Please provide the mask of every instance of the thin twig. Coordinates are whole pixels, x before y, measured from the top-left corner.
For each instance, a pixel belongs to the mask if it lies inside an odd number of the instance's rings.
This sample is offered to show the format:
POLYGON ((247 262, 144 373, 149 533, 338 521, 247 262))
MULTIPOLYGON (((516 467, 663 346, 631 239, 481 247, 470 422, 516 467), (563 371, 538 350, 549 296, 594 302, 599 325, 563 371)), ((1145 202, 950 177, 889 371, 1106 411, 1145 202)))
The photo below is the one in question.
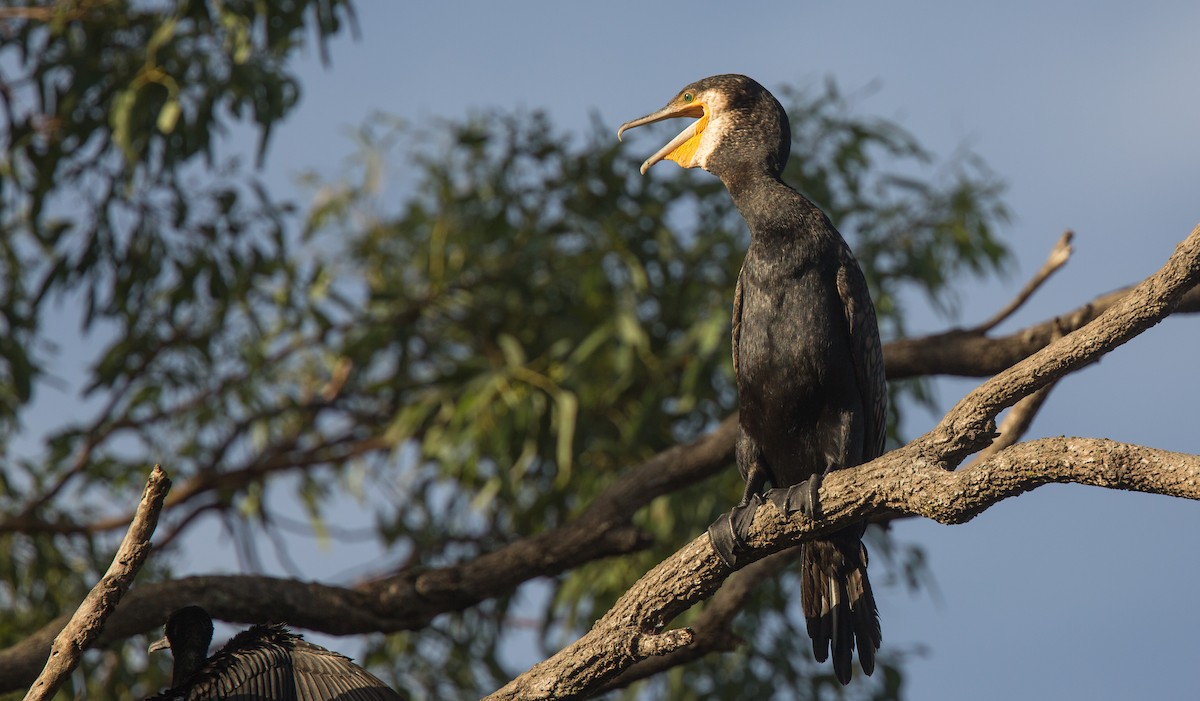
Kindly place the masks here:
POLYGON ((85 0, 74 7, 57 2, 53 2, 42 5, 0 8, 0 21, 27 20, 48 23, 58 17, 71 21, 81 18, 95 7, 105 4, 112 0, 85 0))
POLYGON ((972 330, 973 333, 985 334, 994 328, 1018 310, 1048 279, 1068 261, 1073 250, 1071 244, 1074 235, 1072 231, 1067 230, 1060 237, 1041 268, 1026 284, 1014 299, 990 319, 972 330))

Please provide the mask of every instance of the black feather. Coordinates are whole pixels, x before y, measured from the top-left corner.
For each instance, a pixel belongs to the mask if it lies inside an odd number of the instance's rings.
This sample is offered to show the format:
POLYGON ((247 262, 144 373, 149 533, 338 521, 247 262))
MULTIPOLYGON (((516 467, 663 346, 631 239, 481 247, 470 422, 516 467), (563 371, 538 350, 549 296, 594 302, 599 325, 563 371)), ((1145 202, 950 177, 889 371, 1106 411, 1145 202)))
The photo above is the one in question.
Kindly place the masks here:
MULTIPOLYGON (((213 633, 211 617, 201 607, 189 606, 174 612, 166 624, 166 636, 175 658, 172 688, 146 701, 199 701, 211 699, 314 701, 392 701, 407 698, 344 656, 308 642, 278 624, 257 625, 236 635, 219 651, 210 657, 205 657, 213 633)), ((152 650, 164 647, 161 641, 151 646, 152 650)))

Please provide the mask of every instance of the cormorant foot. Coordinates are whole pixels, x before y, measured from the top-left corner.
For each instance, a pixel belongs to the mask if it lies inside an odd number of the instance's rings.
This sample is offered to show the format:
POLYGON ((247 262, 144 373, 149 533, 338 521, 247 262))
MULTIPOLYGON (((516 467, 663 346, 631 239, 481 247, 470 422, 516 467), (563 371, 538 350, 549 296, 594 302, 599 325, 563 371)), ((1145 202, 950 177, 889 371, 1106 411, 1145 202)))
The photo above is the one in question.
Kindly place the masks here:
POLYGON ((821 516, 818 493, 824 477, 823 473, 818 473, 811 476, 808 480, 791 486, 786 490, 776 489, 771 492, 771 501, 787 515, 800 511, 811 519, 819 521, 821 516))
POLYGON ((822 517, 819 500, 819 490, 824 478, 825 473, 819 473, 812 476, 799 486, 803 487, 807 485, 807 491, 801 500, 799 505, 802 512, 807 516, 815 521, 820 521, 822 517))
POLYGON ((751 525, 757 508, 764 501, 761 495, 754 494, 747 503, 737 505, 729 512, 720 516, 710 526, 708 531, 713 547, 724 562, 731 568, 735 568, 739 561, 738 555, 745 546, 745 536, 751 525))

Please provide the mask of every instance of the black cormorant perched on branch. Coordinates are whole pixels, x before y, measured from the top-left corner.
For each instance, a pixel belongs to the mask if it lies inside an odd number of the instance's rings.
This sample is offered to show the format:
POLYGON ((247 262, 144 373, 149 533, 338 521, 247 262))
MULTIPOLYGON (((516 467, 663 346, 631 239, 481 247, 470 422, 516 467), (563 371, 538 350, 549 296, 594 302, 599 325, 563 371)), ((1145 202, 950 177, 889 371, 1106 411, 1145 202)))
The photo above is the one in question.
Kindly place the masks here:
POLYGON ((195 701, 215 699, 314 701, 395 701, 406 698, 344 656, 307 642, 281 625, 256 625, 234 637, 212 657, 206 657, 213 632, 212 618, 199 606, 189 606, 173 612, 166 623, 166 636, 149 647, 150 651, 171 648, 174 659, 172 688, 146 701, 195 701))
MULTIPOLYGON (((885 435, 886 393, 879 332, 866 281, 848 246, 822 210, 780 180, 792 142, 789 121, 780 103, 756 81, 742 75, 717 75, 688 85, 660 110, 622 125, 618 132, 668 118, 698 118, 640 166, 643 174, 655 163, 666 158, 686 168, 701 167, 720 178, 749 227, 751 240, 735 291, 732 328, 734 365, 740 409, 736 456, 747 490, 731 518, 720 520, 709 530, 722 557, 732 563, 766 482, 790 489, 784 505, 820 518, 816 495, 824 473, 868 461, 882 454, 885 435)), ((841 683, 849 683, 856 639, 861 668, 870 675, 881 639, 877 609, 867 575, 867 554, 860 540, 865 526, 858 525, 805 544, 801 562, 801 601, 817 661, 826 661, 831 649, 835 672, 841 683)))

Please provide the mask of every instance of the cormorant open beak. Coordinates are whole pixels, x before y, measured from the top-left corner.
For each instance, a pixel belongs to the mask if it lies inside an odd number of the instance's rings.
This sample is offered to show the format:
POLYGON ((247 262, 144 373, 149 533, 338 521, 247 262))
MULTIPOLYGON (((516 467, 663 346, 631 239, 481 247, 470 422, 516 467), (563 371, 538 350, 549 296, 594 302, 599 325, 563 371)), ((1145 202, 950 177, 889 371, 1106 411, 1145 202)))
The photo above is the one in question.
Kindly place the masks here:
POLYGON ((708 123, 708 117, 705 106, 697 101, 684 104, 672 103, 657 111, 640 118, 627 122, 620 126, 617 135, 620 141, 625 130, 666 119, 682 117, 695 117, 699 119, 689 125, 674 138, 644 162, 639 169, 643 176, 653 164, 665 159, 672 160, 684 167, 693 167, 697 164, 692 160, 699 143, 700 134, 708 123))
POLYGON ((170 642, 165 636, 159 640, 153 642, 147 647, 147 652, 151 653, 166 649, 170 649, 170 642))

